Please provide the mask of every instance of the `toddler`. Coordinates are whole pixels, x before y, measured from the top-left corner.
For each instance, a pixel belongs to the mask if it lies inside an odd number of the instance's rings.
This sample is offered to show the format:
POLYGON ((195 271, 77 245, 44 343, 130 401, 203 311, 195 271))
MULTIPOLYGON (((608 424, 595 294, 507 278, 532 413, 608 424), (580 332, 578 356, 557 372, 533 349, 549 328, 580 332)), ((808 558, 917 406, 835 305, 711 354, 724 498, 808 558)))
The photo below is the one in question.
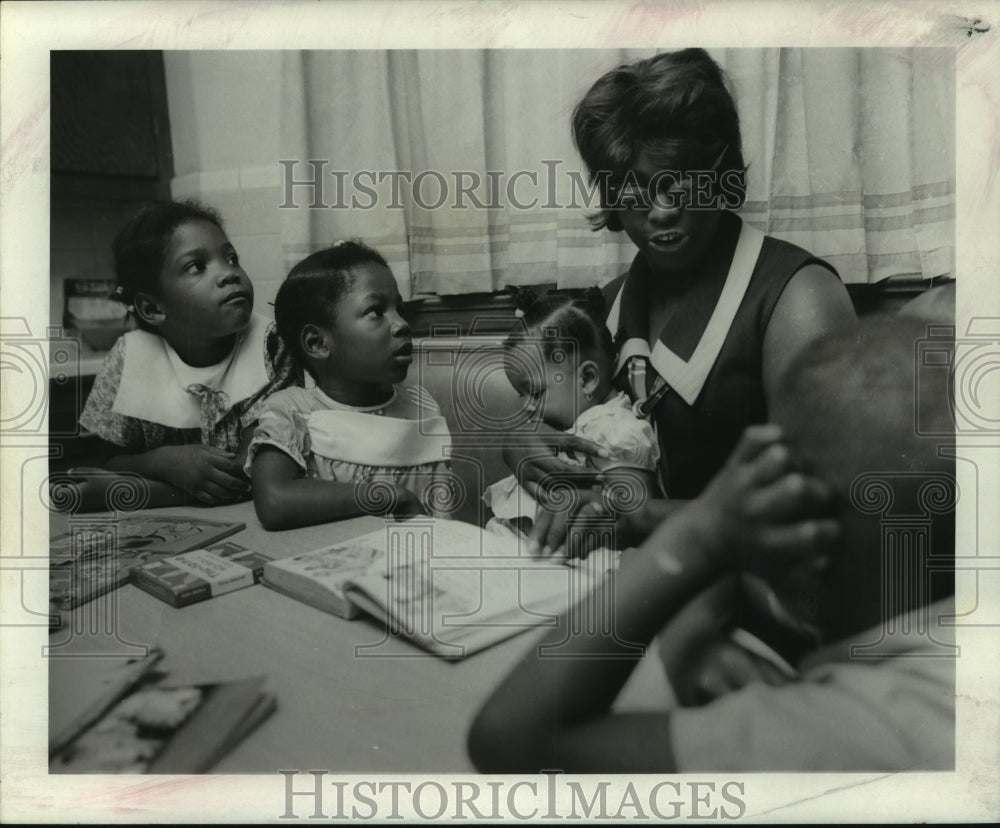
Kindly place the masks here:
MULTIPOLYGON (((532 415, 551 427, 570 432, 594 443, 603 453, 575 461, 564 455, 562 460, 580 465, 582 474, 568 478, 566 483, 578 484, 601 473, 606 482, 616 469, 629 469, 653 486, 660 451, 651 425, 634 414, 628 395, 613 388, 614 347, 609 330, 604 324, 603 296, 595 287, 582 300, 555 293, 540 297, 528 290, 518 293, 518 313, 524 325, 504 342, 504 366, 507 377, 532 415)), ((483 496, 495 516, 487 528, 505 527, 522 532, 536 518, 531 538, 546 557, 562 539, 559 532, 541 534, 536 524, 551 518, 519 484, 513 475, 491 485, 483 496)))
POLYGON ((126 305, 137 327, 119 338, 102 364, 79 421, 105 441, 100 457, 90 462, 110 470, 137 473, 148 479, 173 485, 154 489, 165 499, 152 505, 176 502, 177 489, 208 505, 246 498, 250 486, 242 470, 243 457, 263 399, 272 391, 296 381, 295 373, 279 352, 278 341, 264 317, 253 313, 254 288, 225 232, 219 214, 195 201, 158 203, 143 209, 118 232, 113 245, 116 286, 113 296, 126 305))
POLYGON ((279 290, 274 306, 277 331, 292 354, 315 380, 315 388, 288 388, 269 398, 252 441, 245 468, 251 472, 255 508, 263 527, 274 530, 332 521, 365 513, 420 512, 422 494, 434 482, 449 474, 445 456, 450 442, 447 427, 435 400, 419 386, 404 384, 413 355, 409 324, 401 315, 401 300, 395 280, 382 256, 359 241, 348 241, 310 255, 293 268, 279 290))

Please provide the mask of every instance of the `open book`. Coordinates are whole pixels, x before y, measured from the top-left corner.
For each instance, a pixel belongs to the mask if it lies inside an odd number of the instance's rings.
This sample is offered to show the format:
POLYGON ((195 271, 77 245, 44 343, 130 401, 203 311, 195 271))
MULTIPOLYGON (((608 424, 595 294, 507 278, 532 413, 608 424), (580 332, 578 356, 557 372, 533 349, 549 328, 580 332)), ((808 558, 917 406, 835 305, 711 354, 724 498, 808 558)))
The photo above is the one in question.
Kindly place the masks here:
POLYGON ((615 564, 615 554, 601 549, 582 562, 567 563, 564 559, 537 560, 527 556, 516 537, 495 535, 470 524, 433 518, 416 518, 403 522, 387 522, 383 529, 342 543, 264 564, 264 585, 339 617, 353 618, 364 612, 386 622, 388 632, 406 637, 433 654, 448 658, 461 658, 531 628, 554 623, 558 614, 592 590, 615 564))

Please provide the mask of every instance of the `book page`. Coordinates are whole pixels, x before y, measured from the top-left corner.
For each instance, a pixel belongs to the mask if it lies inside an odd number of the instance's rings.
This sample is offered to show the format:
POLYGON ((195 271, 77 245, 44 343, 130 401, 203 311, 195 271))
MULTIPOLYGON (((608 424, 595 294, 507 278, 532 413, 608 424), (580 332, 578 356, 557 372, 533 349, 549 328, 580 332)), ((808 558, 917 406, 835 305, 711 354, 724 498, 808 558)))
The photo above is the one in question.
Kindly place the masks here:
POLYGON ((346 595, 353 600, 359 593, 378 606, 389 620, 391 631, 427 645, 433 642, 461 643, 498 641, 529 628, 552 623, 556 614, 588 593, 613 566, 617 558, 600 550, 584 562, 569 563, 561 558, 541 560, 525 556, 517 539, 496 536, 470 525, 449 521, 423 519, 385 528, 385 564, 374 566, 361 576, 354 576, 346 587, 346 595))

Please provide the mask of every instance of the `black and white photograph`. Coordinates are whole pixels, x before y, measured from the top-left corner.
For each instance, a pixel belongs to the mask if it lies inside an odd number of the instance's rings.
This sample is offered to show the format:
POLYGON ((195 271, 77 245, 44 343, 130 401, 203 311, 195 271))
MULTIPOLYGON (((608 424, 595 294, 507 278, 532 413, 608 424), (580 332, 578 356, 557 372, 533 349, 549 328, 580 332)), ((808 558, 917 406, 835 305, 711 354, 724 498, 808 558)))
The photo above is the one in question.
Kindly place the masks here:
POLYGON ((294 3, 13 2, 2 8, 2 330, 2 761, 4 821, 616 821, 992 821, 1000 817, 1000 702, 997 488, 1000 481, 1000 106, 994 86, 1000 9, 928 4, 294 3))

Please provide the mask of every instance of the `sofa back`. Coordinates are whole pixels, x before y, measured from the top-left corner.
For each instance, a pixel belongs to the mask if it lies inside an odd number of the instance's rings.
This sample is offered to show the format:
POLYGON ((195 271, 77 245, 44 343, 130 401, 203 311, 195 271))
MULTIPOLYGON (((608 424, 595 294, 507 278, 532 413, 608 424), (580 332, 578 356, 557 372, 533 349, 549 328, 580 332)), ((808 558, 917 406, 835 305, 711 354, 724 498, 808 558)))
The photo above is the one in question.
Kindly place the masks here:
POLYGON ((448 424, 452 441, 452 468, 461 489, 455 518, 482 525, 490 514, 480 499, 485 488, 510 473, 502 459, 502 441, 505 434, 525 420, 523 406, 503 370, 503 351, 500 337, 450 337, 432 336, 415 341, 415 353, 408 380, 424 387, 437 401, 448 424))

